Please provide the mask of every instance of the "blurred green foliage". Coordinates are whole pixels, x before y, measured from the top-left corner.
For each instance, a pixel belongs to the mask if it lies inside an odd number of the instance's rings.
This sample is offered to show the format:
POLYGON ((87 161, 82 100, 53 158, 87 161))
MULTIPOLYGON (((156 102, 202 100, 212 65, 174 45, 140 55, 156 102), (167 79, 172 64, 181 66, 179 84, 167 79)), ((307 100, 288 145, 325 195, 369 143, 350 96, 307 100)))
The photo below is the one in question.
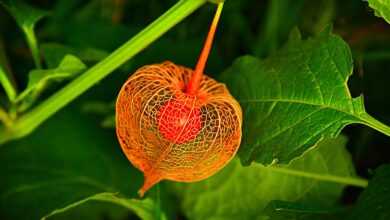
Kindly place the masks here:
POLYGON ((386 219, 390 218, 390 212, 388 211, 390 207, 390 203, 388 202, 390 198, 389 189, 390 191, 390 167, 388 164, 381 166, 375 170, 375 174, 368 187, 362 194, 359 199, 349 219, 365 220, 366 219, 386 219))
MULTIPOLYGON (((112 129, 104 129, 113 125, 113 102, 121 86, 130 74, 143 65, 170 60, 190 67, 194 66, 215 7, 210 3, 196 12, 103 81, 42 125, 29 137, 0 146, 0 219, 38 219, 56 209, 63 208, 101 192, 118 193, 119 198, 133 198, 142 181, 142 174, 131 166, 121 151, 112 129)), ((354 61, 354 74, 347 83, 354 97, 363 93, 367 111, 385 123, 390 124, 390 94, 388 90, 390 63, 390 27, 383 19, 376 17, 367 2, 352 0, 341 1, 331 0, 312 1, 308 0, 226 0, 216 43, 207 66, 207 74, 216 77, 238 57, 247 54, 262 57, 267 57, 277 52, 280 47, 285 44, 292 29, 298 26, 304 38, 318 35, 328 24, 333 24, 334 32, 342 37, 351 48, 354 61)), ((25 2, 50 14, 28 27, 35 30, 43 68, 54 70, 67 54, 77 57, 88 67, 98 62, 164 12, 177 1, 173 0, 151 0, 147 2, 139 0, 90 0, 86 1, 70 0, 31 0, 25 2)), ((23 22, 10 16, 7 10, 0 7, 0 64, 16 86, 16 91, 22 91, 29 86, 29 71, 38 66, 25 40, 25 33, 18 28, 23 22)), ((358 174, 369 177, 369 170, 375 168, 380 164, 390 162, 389 138, 361 126, 352 126, 343 131, 348 137, 347 147, 352 156, 352 161, 358 174)), ((171 193, 172 187, 168 181, 161 184, 161 198, 157 198, 155 190, 146 195, 154 202, 161 200, 161 209, 168 219, 198 219, 194 213, 199 210, 199 206, 192 206, 184 201, 190 201, 203 207, 208 204, 197 199, 198 192, 184 198, 171 193)), ((108 203, 90 201, 52 218, 67 219, 138 219, 131 210, 108 203)), ((329 201, 336 203, 338 210, 355 201, 359 191, 348 191, 340 196, 341 188, 337 186, 329 201)), ((304 209, 312 220, 318 204, 314 202, 309 206, 295 203, 296 197, 288 197, 294 202, 288 206, 295 210, 304 209)), ((293 215, 298 219, 303 219, 301 214, 275 213, 271 206, 260 214, 288 220, 293 215)), ((52 85, 38 96, 34 105, 62 87, 64 82, 52 85)), ((242 195, 252 204, 256 198, 251 200, 252 192, 257 187, 255 179, 253 184, 246 186, 242 195)), ((208 188, 207 181, 219 182, 211 179, 197 185, 184 184, 188 189, 197 188, 201 191, 208 188)), ((370 207, 364 204, 374 190, 369 187, 359 202, 359 207, 370 207)), ((8 107, 5 93, 1 93, 0 102, 2 108, 8 107)), ((279 190, 277 182, 267 187, 279 190)), ((218 175, 229 175, 229 168, 218 175)), ((229 166, 241 166, 236 160, 229 166)), ((249 215, 258 215, 254 207, 249 215)), ((269 197, 269 200, 287 198, 283 197, 269 197)), ((233 185, 231 190, 240 195, 233 185)), ((237 212, 247 212, 242 207, 237 212)), ((224 178, 221 184, 214 187, 223 187, 224 178)), ((279 174, 278 178, 289 179, 279 174)), ((253 167, 244 169, 257 169, 253 167)))
MULTIPOLYGON (((287 174, 291 171, 301 171, 305 172, 309 175, 316 173, 322 175, 333 175, 347 177, 351 177, 355 176, 350 157, 344 146, 347 141, 345 137, 341 136, 337 139, 331 140, 321 142, 317 148, 298 158, 287 165, 268 167, 258 164, 254 164, 248 167, 242 166, 238 160, 234 160, 224 169, 213 177, 199 183, 188 184, 182 183, 178 183, 174 185, 174 189, 181 201, 182 210, 190 219, 231 220, 240 219, 244 220, 261 219, 265 218, 270 214, 265 210, 272 200, 279 200, 306 203, 328 208, 337 207, 339 197, 343 187, 342 185, 309 178, 299 177, 287 174)), ((323 213, 318 213, 314 219, 323 213)))

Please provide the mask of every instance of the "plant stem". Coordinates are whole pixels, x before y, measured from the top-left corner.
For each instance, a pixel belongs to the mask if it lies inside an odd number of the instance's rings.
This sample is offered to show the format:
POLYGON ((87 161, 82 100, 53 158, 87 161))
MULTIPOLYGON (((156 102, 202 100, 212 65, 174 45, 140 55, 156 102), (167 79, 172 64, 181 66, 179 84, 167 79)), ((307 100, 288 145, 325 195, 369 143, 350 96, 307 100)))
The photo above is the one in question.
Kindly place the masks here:
POLYGON ((80 76, 60 90, 29 112, 18 119, 11 128, 0 130, 0 144, 12 139, 18 138, 27 135, 43 122, 55 113, 112 72, 120 66, 153 42, 182 20, 204 4, 207 0, 181 0, 151 24, 119 48, 112 53, 106 58, 88 70, 80 76))
POLYGON ((10 127, 11 127, 13 122, 12 121, 12 120, 7 113, 3 108, 0 108, 0 122, 1 122, 5 125, 3 126, 10 127))
POLYGON ((222 2, 218 4, 218 7, 213 20, 207 37, 196 66, 194 71, 191 77, 191 79, 187 86, 187 92, 191 95, 195 95, 200 85, 205 67, 211 50, 215 34, 224 4, 223 2, 222 2))
POLYGON ((0 65, 0 82, 4 89, 6 94, 7 95, 9 100, 12 102, 16 99, 17 94, 16 89, 12 83, 12 81, 9 77, 9 76, 4 68, 0 65))
POLYGON ((331 182, 349 185, 366 188, 369 182, 365 179, 360 178, 356 177, 348 177, 338 176, 323 174, 313 173, 309 172, 290 169, 282 167, 270 166, 265 168, 274 172, 297 176, 318 180, 331 182))
POLYGON ((40 69, 42 68, 40 56, 40 52, 39 52, 37 40, 35 35, 33 27, 29 28, 23 28, 23 30, 25 34, 27 42, 31 51, 36 68, 40 69))
POLYGON ((11 71, 5 50, 5 46, 1 34, 0 36, 0 82, 2 85, 7 95, 9 100, 12 102, 16 99, 17 95, 17 86, 14 78, 11 71))
POLYGON ((366 113, 358 117, 362 120, 362 123, 388 136, 390 136, 390 127, 384 124, 373 117, 366 113))

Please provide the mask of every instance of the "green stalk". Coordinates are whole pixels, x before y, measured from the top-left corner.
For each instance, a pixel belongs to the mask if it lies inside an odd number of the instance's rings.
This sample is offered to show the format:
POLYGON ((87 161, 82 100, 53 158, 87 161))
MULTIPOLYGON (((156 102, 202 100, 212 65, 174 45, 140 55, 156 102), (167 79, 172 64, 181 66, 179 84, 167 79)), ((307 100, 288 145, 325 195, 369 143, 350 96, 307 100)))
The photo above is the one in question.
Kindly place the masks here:
POLYGON ((390 137, 390 127, 384 124, 373 117, 366 113, 358 117, 362 120, 362 124, 366 125, 386 135, 390 137))
POLYGON ((16 83, 12 74, 11 71, 5 50, 5 46, 1 35, 0 38, 0 82, 3 87, 8 98, 13 103, 16 98, 17 94, 17 90, 16 83))
POLYGON ((7 95, 9 100, 12 102, 16 99, 17 94, 16 89, 12 83, 12 81, 4 68, 3 69, 0 63, 0 82, 4 89, 6 94, 7 95))
POLYGON ((31 28, 23 28, 29 48, 30 48, 31 52, 35 65, 37 69, 41 69, 42 68, 40 54, 38 46, 37 37, 36 39, 35 33, 33 27, 31 28))
POLYGON ((16 120, 11 128, 3 128, 0 131, 0 144, 13 139, 23 137, 31 132, 43 122, 55 113, 94 85, 153 42, 186 17, 207 2, 207 0, 181 0, 160 17, 123 45, 112 53, 106 58, 85 72, 85 73, 74 80, 32 110, 16 120))
POLYGON ((7 127, 11 127, 13 122, 12 123, 12 119, 10 117, 4 109, 0 107, 0 123, 1 121, 4 125, 5 126, 7 127))

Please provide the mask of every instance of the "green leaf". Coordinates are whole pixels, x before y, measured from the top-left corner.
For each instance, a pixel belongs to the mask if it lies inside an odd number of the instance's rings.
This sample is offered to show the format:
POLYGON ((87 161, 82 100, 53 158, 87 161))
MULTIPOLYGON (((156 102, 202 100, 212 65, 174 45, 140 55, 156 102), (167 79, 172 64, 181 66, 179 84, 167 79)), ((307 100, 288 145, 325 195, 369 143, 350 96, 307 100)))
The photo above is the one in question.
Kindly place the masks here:
POLYGON ((65 46, 60 44, 54 43, 43 43, 41 46, 41 51, 43 55, 46 64, 48 68, 54 68, 58 66, 66 55, 73 55, 78 57, 76 53, 77 53, 77 50, 65 46))
POLYGON ((37 87, 37 84, 42 83, 48 83, 45 81, 51 81, 49 80, 58 81, 72 77, 78 74, 87 68, 86 67, 77 57, 76 57, 72 55, 68 55, 63 58, 63 59, 57 68, 53 69, 43 70, 33 70, 29 75, 29 82, 27 88, 28 89, 34 89, 34 87, 37 87))
MULTIPOLYGON (((47 219, 54 216, 68 211, 76 207, 88 202, 93 201, 99 201, 111 203, 116 204, 123 207, 128 209, 137 214, 137 216, 144 220, 156 220, 155 211, 157 209, 156 204, 153 200, 149 198, 142 200, 133 199, 129 199, 118 197, 118 195, 114 193, 100 193, 81 200, 67 206, 63 208, 54 210, 49 214, 42 218, 42 220, 47 219)), ((162 220, 168 219, 163 215, 159 217, 162 220)))
MULTIPOLYGON (((136 192, 142 184, 142 174, 132 167, 122 152, 113 133, 100 128, 99 124, 95 122, 94 118, 80 112, 80 106, 73 106, 66 108, 42 126, 30 136, 21 140, 12 142, 0 147, 0 172, 2 177, 0 183, 0 215, 2 219, 38 219, 58 209, 63 208, 100 193, 119 193, 120 198, 130 198, 136 196, 136 192)), ((118 198, 116 202, 123 200, 118 198)))
POLYGON ((216 175, 208 179, 198 183, 188 184, 176 184, 174 190, 182 200, 182 209, 189 219, 211 219, 209 220, 230 219, 259 219, 261 215, 264 215, 263 210, 272 200, 295 201, 309 202, 315 204, 327 206, 334 205, 338 200, 343 188, 343 184, 353 184, 361 179, 354 178, 354 173, 350 156, 344 147, 347 139, 342 136, 338 137, 340 138, 323 141, 318 147, 307 152, 301 157, 294 160, 288 165, 275 165, 267 167, 259 164, 253 164, 247 167, 243 167, 238 160, 234 159, 229 165, 216 175), (344 179, 342 182, 334 179, 344 179))
POLYGON ((26 39, 30 48, 37 68, 41 68, 40 57, 37 40, 35 34, 34 30, 36 23, 44 17, 48 15, 48 12, 31 6, 19 0, 8 0, 0 2, 10 13, 15 19, 17 23, 23 31, 26 37, 26 39))
POLYGON ((243 140, 238 154, 245 165, 253 161, 266 164, 273 162, 287 163, 318 143, 323 138, 336 137, 344 126, 353 123, 363 123, 390 136, 390 128, 377 121, 365 112, 362 97, 352 98, 347 85, 347 81, 352 72, 352 57, 348 45, 339 37, 330 33, 330 29, 324 31, 317 37, 302 41, 299 33, 296 29, 292 34, 287 45, 268 58, 263 60, 248 56, 238 58, 230 68, 222 75, 222 79, 228 86, 233 95, 238 99, 244 111, 244 119, 243 140))
POLYGON ((381 17, 385 19, 387 23, 390 23, 390 1, 388 0, 368 0, 369 5, 373 10, 374 8, 375 14, 376 16, 381 17))
POLYGON ((368 187, 362 194, 359 198, 357 203, 352 212, 352 214, 349 219, 352 220, 383 220, 390 219, 390 165, 383 165, 376 169, 373 179, 369 181, 368 187))
POLYGON ((29 73, 29 79, 27 87, 16 99, 16 102, 22 102, 21 106, 19 111, 23 111, 32 105, 38 97, 47 87, 49 85, 54 82, 58 82, 72 78, 83 72, 87 68, 77 57, 70 55, 66 55, 58 66, 58 67, 53 69, 39 70, 34 70, 29 73))

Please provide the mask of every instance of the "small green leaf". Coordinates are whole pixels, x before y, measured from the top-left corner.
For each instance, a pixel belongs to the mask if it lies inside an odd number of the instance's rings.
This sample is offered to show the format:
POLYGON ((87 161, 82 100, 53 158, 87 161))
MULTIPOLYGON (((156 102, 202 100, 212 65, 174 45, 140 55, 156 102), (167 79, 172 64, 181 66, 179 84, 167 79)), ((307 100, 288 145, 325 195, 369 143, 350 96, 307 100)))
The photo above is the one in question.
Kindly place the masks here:
POLYGON ((34 70, 29 73, 29 79, 27 87, 16 99, 16 102, 22 102, 21 106, 19 111, 23 111, 33 104, 38 97, 45 88, 49 85, 54 82, 58 82, 75 77, 86 69, 86 67, 77 57, 70 55, 66 55, 61 62, 57 68, 44 70, 34 70))
POLYGON ((43 43, 40 48, 46 64, 48 68, 53 68, 57 67, 65 56, 69 54, 77 56, 77 50, 74 49, 60 44, 54 43, 43 43))
POLYGON ((368 187, 362 194, 359 198, 357 203, 353 210, 349 220, 383 220, 390 219, 390 165, 383 165, 376 169, 373 179, 369 181, 368 187))
POLYGON ((295 201, 309 202, 313 204, 328 206, 335 204, 339 197, 343 188, 343 184, 350 183, 354 184, 356 180, 350 156, 344 146, 347 139, 341 136, 339 138, 324 141, 316 148, 306 153, 301 157, 294 160, 288 165, 276 165, 268 167, 258 164, 253 164, 247 167, 243 167, 238 160, 234 159, 220 172, 214 176, 208 179, 198 183, 187 184, 183 183, 174 185, 174 190, 182 200, 182 209, 188 218, 192 220, 202 219, 217 220, 225 220, 234 219, 250 220, 257 219, 264 214, 263 210, 272 200, 295 201), (336 177, 346 180, 344 181, 333 181, 336 177))
POLYGON ((375 14, 376 16, 381 17, 385 19, 387 23, 390 23, 390 1, 388 0, 368 0, 369 5, 373 10, 374 8, 375 14))
POLYGON ((347 81, 352 72, 352 57, 348 45, 339 37, 330 33, 330 27, 317 37, 305 41, 301 40, 298 31, 293 32, 291 39, 286 46, 268 58, 263 60, 248 56, 241 57, 222 75, 222 79, 228 86, 233 95, 238 99, 244 111, 244 119, 243 140, 238 154, 245 165, 254 161, 267 164, 273 161, 287 163, 318 143, 321 139, 329 137, 336 137, 344 126, 353 123, 360 123, 368 125, 385 134, 390 135, 390 128, 377 121, 365 112, 362 97, 352 98, 347 85, 347 81))
POLYGON ((44 17, 48 15, 48 12, 31 6, 19 0, 8 0, 0 2, 10 13, 15 19, 17 23, 23 31, 26 37, 26 39, 30 48, 37 68, 41 69, 40 55, 37 41, 34 30, 36 23, 44 17))
MULTIPOLYGON (((66 206, 66 207, 59 209, 53 211, 44 217, 43 216, 42 220, 47 219, 56 215, 69 211, 74 208, 88 202, 93 201, 98 201, 111 203, 116 204, 125 208, 135 213, 143 220, 156 220, 155 211, 157 209, 156 204, 152 199, 148 198, 143 200, 133 199, 120 198, 117 194, 113 193, 99 193, 86 198, 66 206)), ((162 214, 159 218, 161 220, 167 220, 166 216, 162 214)))
POLYGON ((31 71, 29 75, 29 79, 28 88, 32 88, 36 86, 36 84, 41 83, 44 81, 50 80, 57 81, 75 76, 81 72, 86 69, 86 66, 76 57, 72 55, 66 55, 61 62, 58 67, 54 69, 42 70, 35 70, 31 71))

